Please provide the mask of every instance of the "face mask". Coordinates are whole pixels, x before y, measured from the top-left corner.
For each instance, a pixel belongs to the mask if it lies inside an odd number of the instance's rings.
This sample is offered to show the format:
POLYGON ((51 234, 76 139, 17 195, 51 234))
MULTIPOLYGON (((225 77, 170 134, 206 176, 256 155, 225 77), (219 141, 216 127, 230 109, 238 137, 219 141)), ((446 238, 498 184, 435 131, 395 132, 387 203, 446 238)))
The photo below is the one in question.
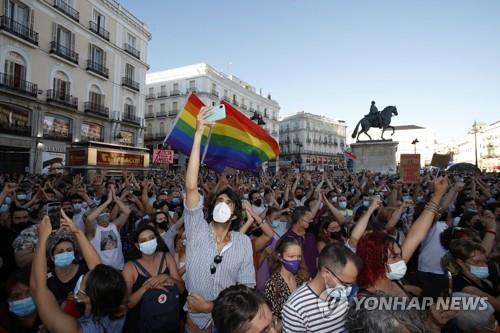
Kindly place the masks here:
POLYGON ((329 287, 327 283, 326 286, 326 290, 328 297, 332 298, 336 300, 347 300, 347 299, 350 295, 352 291, 352 286, 347 287, 341 284, 337 284, 337 286, 333 287, 329 287))
POLYGON ((61 268, 67 267, 72 264, 72 263, 75 259, 75 256, 73 251, 69 252, 65 252, 58 254, 56 254, 54 258, 54 262, 56 267, 61 268))
POLYGON ((104 213, 100 214, 97 220, 97 224, 102 225, 107 225, 109 223, 110 219, 110 214, 108 213, 104 213))
POLYGON ((302 194, 297 194, 296 197, 299 201, 300 200, 302 199, 304 195, 302 194))
POLYGON ((27 199, 27 195, 25 194, 18 194, 17 196, 17 200, 22 201, 26 200, 27 199))
POLYGON ((243 198, 247 200, 248 200, 248 195, 246 192, 244 195, 243 193, 243 198))
POLYGON ((173 205, 179 205, 181 202, 180 198, 176 197, 174 197, 171 202, 172 202, 173 205))
POLYGON ((342 209, 346 209, 347 205, 347 202, 345 201, 339 201, 339 208, 342 209))
POLYGON ((479 279, 486 279, 489 275, 489 268, 486 266, 477 266, 471 265, 470 267, 470 271, 472 275, 473 275, 479 279))
POLYGON ((298 271, 300 267, 301 260, 282 260, 283 267, 287 270, 293 274, 296 274, 298 271))
POLYGON ((31 296, 23 299, 15 301, 9 302, 9 311, 18 317, 25 317, 31 314, 36 310, 36 306, 31 296))
POLYGON ((27 222, 25 223, 20 223, 14 224, 12 225, 12 229, 17 233, 19 233, 23 230, 31 226, 31 223, 27 222))
POLYGON ((74 297, 77 303, 81 301, 78 299, 78 294, 82 291, 80 290, 82 279, 83 281, 83 275, 81 275, 77 281, 77 282, 74 289, 74 297))
POLYGON ((73 208, 75 212, 80 212, 82 208, 82 204, 80 203, 75 203, 74 205, 73 203, 73 208))
POLYGON ((156 238, 153 239, 146 242, 140 243, 139 246, 141 252, 146 255, 152 255, 156 250, 157 246, 157 242, 156 238))
POLYGON ((12 199, 11 197, 7 197, 4 199, 4 203, 8 205, 10 205, 12 203, 12 199))
POLYGON ((262 204, 262 199, 258 199, 254 201, 254 205, 258 207, 260 207, 262 204))
POLYGON ((374 189, 370 189, 368 190, 369 194, 373 194, 374 193, 374 189))
POLYGON ((215 207, 213 211, 213 218, 215 222, 220 223, 224 223, 228 222, 231 216, 231 210, 229 206, 224 202, 219 202, 215 207))
POLYGON ((408 195, 404 195, 403 197, 402 195, 402 200, 405 201, 410 201, 411 199, 412 198, 408 195))
POLYGON ((370 203, 371 202, 367 200, 363 200, 363 206, 365 207, 369 207, 370 203))
POLYGON ((342 232, 338 231, 339 232, 330 232, 330 238, 336 240, 338 240, 342 238, 342 232))
POLYGON ((0 207, 0 214, 3 214, 9 211, 9 205, 7 204, 2 204, 0 207))
POLYGON ((273 220, 272 223, 272 228, 276 228, 280 227, 282 222, 279 220, 273 220))
POLYGON ((187 239, 183 239, 182 241, 182 245, 185 247, 187 244, 187 239))
POLYGON ((407 268, 406 264, 404 260, 402 260, 395 263, 389 265, 391 271, 386 273, 387 278, 391 280, 399 280, 405 276, 407 269, 407 268))

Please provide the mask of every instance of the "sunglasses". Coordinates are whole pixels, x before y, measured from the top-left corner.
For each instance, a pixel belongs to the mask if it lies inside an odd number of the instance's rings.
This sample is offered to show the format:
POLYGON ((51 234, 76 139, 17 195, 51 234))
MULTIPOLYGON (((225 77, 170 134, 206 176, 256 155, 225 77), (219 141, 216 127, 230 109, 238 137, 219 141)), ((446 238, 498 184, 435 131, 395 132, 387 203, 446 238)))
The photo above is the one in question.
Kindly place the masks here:
POLYGON ((220 264, 222 261, 222 259, 223 257, 219 255, 216 255, 214 258, 213 262, 210 267, 210 272, 212 275, 216 273, 216 265, 220 264))

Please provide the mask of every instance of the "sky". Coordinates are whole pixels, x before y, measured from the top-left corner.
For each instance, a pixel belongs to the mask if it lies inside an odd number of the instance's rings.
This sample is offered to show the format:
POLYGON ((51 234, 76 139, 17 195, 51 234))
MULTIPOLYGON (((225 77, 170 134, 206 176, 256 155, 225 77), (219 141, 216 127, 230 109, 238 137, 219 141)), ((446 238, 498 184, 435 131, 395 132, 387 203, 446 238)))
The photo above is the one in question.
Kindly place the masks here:
POLYGON ((500 119, 500 1, 492 0, 389 1, 307 0, 120 0, 122 5, 147 24, 152 34, 148 50, 148 62, 151 66, 150 72, 204 62, 223 72, 234 75, 271 95, 281 105, 280 115, 290 114, 301 110, 347 121, 349 134, 364 114, 368 113, 371 100, 375 100, 380 110, 389 105, 396 105, 399 115, 392 120, 393 125, 418 125, 436 130, 438 142, 465 135, 475 120, 490 124, 500 119))

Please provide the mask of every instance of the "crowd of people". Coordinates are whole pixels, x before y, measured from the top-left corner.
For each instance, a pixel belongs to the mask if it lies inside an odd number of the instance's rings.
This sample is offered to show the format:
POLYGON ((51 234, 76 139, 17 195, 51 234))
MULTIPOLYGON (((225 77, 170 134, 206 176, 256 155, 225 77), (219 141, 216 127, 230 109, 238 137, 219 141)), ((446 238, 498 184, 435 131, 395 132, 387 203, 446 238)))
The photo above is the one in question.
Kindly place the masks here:
POLYGON ((92 332, 107 333, 130 332, 248 333, 299 332, 500 332, 500 275, 497 227, 500 221, 499 178, 496 174, 445 174, 423 170, 418 184, 404 184, 397 176, 374 173, 305 172, 292 168, 274 174, 233 172, 219 175, 200 166, 200 147, 208 110, 203 108, 199 114, 191 153, 185 173, 168 172, 107 174, 102 172, 86 175, 64 173, 51 176, 16 174, 0 175, 0 279, 1 283, 0 332, 16 333, 33 332, 92 332), (476 300, 483 306, 470 309, 439 305, 439 300, 453 299, 476 300), (402 301, 392 308, 368 306, 392 299, 402 301), (418 308, 407 306, 414 301, 428 300, 427 306, 418 308))

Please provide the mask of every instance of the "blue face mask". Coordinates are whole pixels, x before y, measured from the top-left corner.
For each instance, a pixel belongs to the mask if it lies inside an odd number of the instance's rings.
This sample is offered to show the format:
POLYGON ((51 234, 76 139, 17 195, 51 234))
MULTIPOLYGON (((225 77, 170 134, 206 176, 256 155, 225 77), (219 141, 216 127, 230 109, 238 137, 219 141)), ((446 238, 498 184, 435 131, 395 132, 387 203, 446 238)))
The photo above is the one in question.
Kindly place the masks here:
POLYGON ((157 242, 156 238, 153 239, 139 244, 140 251, 144 254, 147 255, 152 255, 156 250, 157 246, 157 242))
POLYGON ((4 200, 4 204, 10 205, 12 202, 12 198, 10 197, 6 197, 4 200))
POLYGON ((185 247, 187 244, 187 239, 183 239, 182 241, 182 245, 185 247))
POLYGON ((31 314, 36 310, 36 306, 31 296, 20 300, 9 302, 9 311, 18 317, 25 317, 31 314))
POLYGON ((173 205, 179 205, 181 202, 180 198, 176 197, 174 197, 171 202, 173 205))
POLYGON ((489 268, 486 266, 477 266, 471 265, 470 267, 470 271, 472 275, 473 275, 479 279, 484 279, 488 278, 489 274, 489 268))
POLYGON ((7 204, 4 204, 0 205, 0 214, 3 214, 8 212, 9 210, 9 205, 7 204))
POLYGON ((72 263, 75 259, 75 256, 73 251, 69 252, 65 252, 61 253, 55 255, 54 260, 55 266, 59 268, 62 268, 67 267, 72 264, 72 263))

